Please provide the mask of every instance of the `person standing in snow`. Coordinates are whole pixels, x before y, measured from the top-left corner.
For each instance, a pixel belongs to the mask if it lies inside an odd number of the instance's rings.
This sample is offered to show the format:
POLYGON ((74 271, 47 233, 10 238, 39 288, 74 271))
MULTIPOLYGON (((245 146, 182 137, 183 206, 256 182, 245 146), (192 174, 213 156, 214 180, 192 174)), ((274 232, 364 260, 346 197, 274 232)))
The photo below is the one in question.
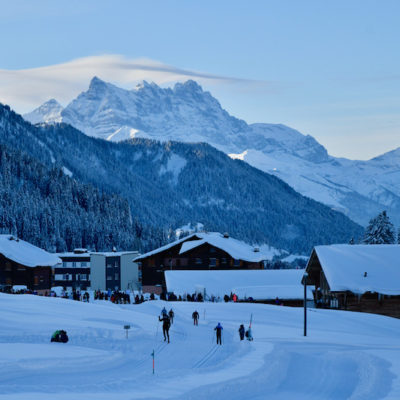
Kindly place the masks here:
POLYGON ((164 315, 162 316, 167 315, 167 311, 165 307, 164 306, 161 312, 161 314, 164 315))
POLYGON ((241 324, 238 331, 239 331, 240 340, 242 340, 240 341, 244 340, 245 333, 245 329, 243 324, 241 324))
POLYGON ((198 325, 199 313, 198 314, 197 310, 195 310, 192 315, 192 317, 194 321, 194 325, 198 326, 196 325, 198 325))
POLYGON ((222 345, 222 332, 223 328, 219 321, 217 325, 214 329, 216 332, 217 344, 220 343, 218 344, 222 345))
POLYGON ((247 339, 247 340, 252 341, 253 341, 252 330, 251 332, 251 328, 250 326, 246 332, 245 331, 245 335, 247 339))
POLYGON ((173 310, 171 309, 173 308, 171 308, 168 314, 170 319, 171 325, 173 324, 174 314, 173 310))
POLYGON ((163 330, 164 340, 165 342, 168 338, 168 343, 170 343, 169 332, 170 326, 171 324, 169 316, 167 314, 163 314, 161 319, 159 316, 159 321, 162 322, 163 322, 163 330))

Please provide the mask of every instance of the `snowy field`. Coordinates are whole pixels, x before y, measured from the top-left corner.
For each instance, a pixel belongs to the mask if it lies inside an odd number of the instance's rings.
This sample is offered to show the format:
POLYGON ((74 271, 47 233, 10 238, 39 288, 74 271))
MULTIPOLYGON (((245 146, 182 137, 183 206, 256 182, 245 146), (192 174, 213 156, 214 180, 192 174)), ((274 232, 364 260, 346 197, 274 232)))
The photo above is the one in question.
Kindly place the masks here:
POLYGON ((141 305, 117 305, 100 301, 92 305, 58 298, 46 298, 28 295, 0 295, 0 400, 49 400, 185 399, 269 399, 273 400, 372 399, 400 399, 400 357, 399 344, 400 320, 380 316, 347 312, 309 309, 309 337, 303 338, 303 310, 272 305, 148 302, 141 305), (175 310, 175 320, 170 332, 171 344, 164 343, 157 317, 164 305, 175 310), (247 326, 252 312, 254 342, 239 341, 237 330, 241 322, 247 326), (57 329, 66 329, 70 339, 69 344, 50 343, 51 333, 57 329), (218 321, 224 326, 222 346, 216 347, 213 330, 218 321), (200 314, 199 327, 192 326, 191 314, 196 308, 200 314), (151 352, 155 349, 156 373, 152 374, 151 352), (123 329, 124 324, 131 324, 128 340, 123 329))

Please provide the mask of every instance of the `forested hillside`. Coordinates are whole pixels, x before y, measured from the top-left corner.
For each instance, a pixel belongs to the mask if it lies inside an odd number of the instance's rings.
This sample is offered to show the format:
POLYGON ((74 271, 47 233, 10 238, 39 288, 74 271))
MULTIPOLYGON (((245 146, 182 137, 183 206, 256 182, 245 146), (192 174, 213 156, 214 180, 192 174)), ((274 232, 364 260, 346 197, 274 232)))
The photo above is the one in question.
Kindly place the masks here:
POLYGON ((267 243, 274 247, 286 249, 290 251, 307 253, 316 244, 346 242, 352 237, 357 237, 362 233, 362 229, 343 215, 317 202, 300 195, 278 178, 260 171, 239 160, 233 160, 223 153, 205 144, 185 144, 177 142, 159 142, 143 139, 134 139, 128 142, 114 143, 88 137, 70 126, 65 124, 37 127, 31 125, 3 106, 0 111, 0 140, 19 149, 52 168, 57 165, 79 182, 93 185, 101 190, 123 197, 129 202, 132 219, 147 233, 139 232, 139 236, 145 240, 144 249, 154 243, 166 240, 165 232, 190 222, 202 222, 207 230, 226 231, 233 236, 251 243, 267 243))

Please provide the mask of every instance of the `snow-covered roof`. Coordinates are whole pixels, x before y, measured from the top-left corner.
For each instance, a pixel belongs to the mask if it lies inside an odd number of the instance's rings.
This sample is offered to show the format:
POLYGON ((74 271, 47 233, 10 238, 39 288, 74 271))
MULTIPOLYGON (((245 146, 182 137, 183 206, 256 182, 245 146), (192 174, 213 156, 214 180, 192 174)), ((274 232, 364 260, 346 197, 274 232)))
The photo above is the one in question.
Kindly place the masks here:
POLYGON ((124 251, 116 252, 110 251, 112 252, 91 252, 90 255, 101 255, 107 257, 114 257, 126 255, 131 255, 129 254, 136 255, 140 253, 137 251, 124 251))
POLYGON ((354 293, 361 294, 368 292, 375 292, 390 295, 400 295, 400 245, 354 245, 338 244, 340 245, 320 246, 315 247, 315 250, 331 291, 350 291, 354 293))
POLYGON ((200 233, 195 233, 184 238, 173 242, 150 252, 144 254, 135 259, 137 260, 142 259, 169 249, 177 245, 182 243, 179 254, 183 254, 192 249, 207 243, 224 251, 229 254, 232 258, 252 262, 258 262, 269 259, 269 256, 259 251, 255 252, 254 247, 246 243, 230 237, 226 237, 220 233, 216 232, 212 232, 206 233, 202 232, 200 233), (198 240, 188 240, 194 238, 198 238, 198 240))
POLYGON ((61 262, 61 259, 54 255, 27 242, 10 235, 0 235, 0 254, 9 259, 15 262, 28 267, 45 266, 53 266, 61 262))
MULTIPOLYGON (((207 270, 171 270, 165 271, 165 278, 168 291, 173 292, 178 295, 206 290, 206 294, 223 297, 225 294, 236 293, 240 299, 247 297, 253 297, 254 299, 265 300, 278 298, 283 299, 304 299, 304 288, 300 281, 305 270, 289 269, 291 270, 215 270, 211 271, 207 270)), ((311 288, 307 290, 307 298, 313 299, 311 288)))

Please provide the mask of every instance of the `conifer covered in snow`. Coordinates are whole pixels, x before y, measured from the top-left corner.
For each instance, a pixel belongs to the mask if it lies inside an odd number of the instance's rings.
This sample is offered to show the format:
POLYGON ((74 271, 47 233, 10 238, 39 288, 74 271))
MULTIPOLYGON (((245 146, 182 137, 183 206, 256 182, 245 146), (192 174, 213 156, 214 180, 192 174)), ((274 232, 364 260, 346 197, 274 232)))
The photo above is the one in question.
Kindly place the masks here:
POLYGON ((369 224, 366 228, 364 236, 363 243, 368 244, 395 244, 395 230, 393 225, 387 215, 386 211, 382 211, 378 216, 370 220, 369 224))

